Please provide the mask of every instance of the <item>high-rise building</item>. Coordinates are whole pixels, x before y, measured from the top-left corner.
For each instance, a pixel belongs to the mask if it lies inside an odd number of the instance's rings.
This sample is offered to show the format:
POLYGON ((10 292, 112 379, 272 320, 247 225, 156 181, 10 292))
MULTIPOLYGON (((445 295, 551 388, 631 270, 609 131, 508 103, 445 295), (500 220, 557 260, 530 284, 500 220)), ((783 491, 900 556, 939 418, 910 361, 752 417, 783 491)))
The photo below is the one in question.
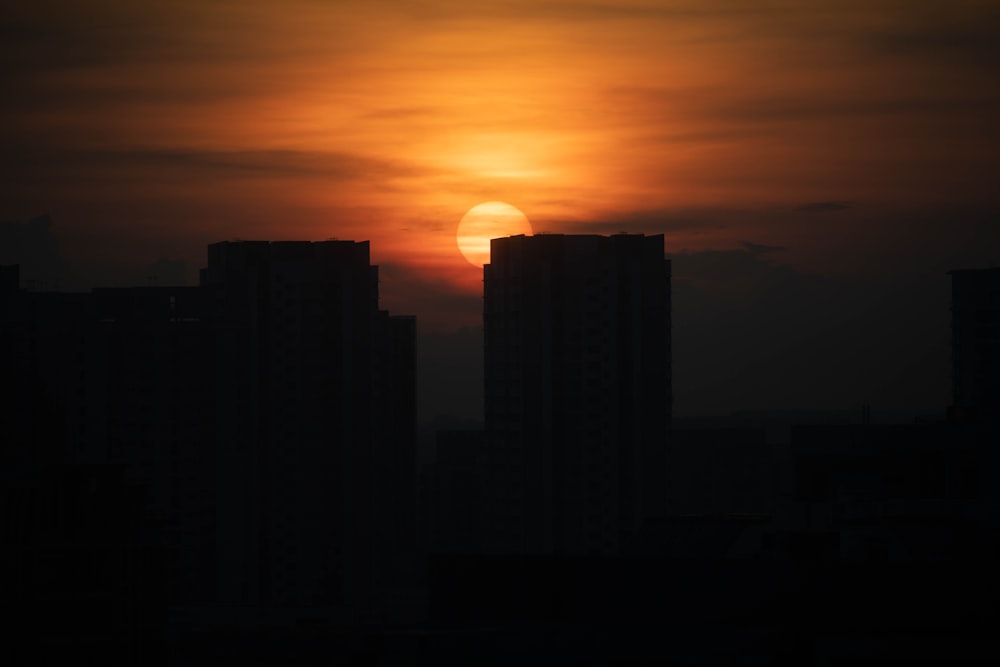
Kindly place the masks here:
POLYGON ((953 400, 952 415, 962 421, 985 422, 1000 422, 1000 268, 951 270, 952 284, 952 358, 953 400))
POLYGON ((127 464, 131 481, 145 487, 151 509, 166 520, 162 534, 170 546, 170 594, 175 602, 199 601, 212 589, 217 565, 213 558, 214 455, 213 384, 209 352, 210 333, 206 326, 203 293, 198 287, 95 288, 89 295, 82 359, 84 384, 77 402, 80 445, 77 458, 85 462, 127 464))
POLYGON ((0 394, 0 461, 7 463, 51 463, 76 462, 88 436, 85 428, 88 378, 86 373, 91 303, 89 295, 80 293, 32 292, 20 288, 19 267, 13 266, 2 271, 4 285, 0 290, 0 394))
POLYGON ((491 241, 491 262, 484 267, 485 407, 487 442, 484 465, 484 487, 488 495, 485 546, 490 551, 549 554, 617 554, 624 538, 639 528, 644 518, 662 510, 665 454, 672 403, 671 378, 670 262, 664 256, 663 235, 546 235, 499 238, 491 241))
POLYGON ((227 242, 210 245, 200 287, 98 288, 87 294, 39 293, 20 289, 17 267, 0 270, 0 360, 7 372, 0 375, 0 464, 75 463, 124 465, 128 480, 145 488, 152 510, 164 518, 163 536, 170 548, 171 598, 178 602, 213 602, 246 605, 343 605, 365 612, 389 589, 405 585, 416 544, 415 377, 415 319, 392 316, 378 308, 378 267, 370 264, 368 242, 331 241, 323 242, 227 242))
POLYGON ((89 293, 10 291, 0 295, 0 356, 7 371, 0 380, 0 460, 13 465, 32 463, 124 466, 127 482, 144 489, 150 512, 165 519, 161 535, 170 547, 168 565, 172 601, 202 599, 215 576, 211 549, 213 525, 212 502, 213 430, 210 375, 206 363, 209 338, 202 324, 203 306, 198 287, 139 287, 135 288, 98 288, 89 293))
POLYGON ((390 317, 378 309, 378 267, 370 264, 368 242, 328 241, 324 242, 226 242, 209 245, 209 264, 202 274, 202 287, 208 290, 216 343, 214 354, 219 596, 230 601, 293 604, 345 603, 364 606, 372 600, 381 575, 378 546, 393 540, 385 531, 408 530, 386 520, 412 507, 415 495, 414 425, 414 319, 390 317))

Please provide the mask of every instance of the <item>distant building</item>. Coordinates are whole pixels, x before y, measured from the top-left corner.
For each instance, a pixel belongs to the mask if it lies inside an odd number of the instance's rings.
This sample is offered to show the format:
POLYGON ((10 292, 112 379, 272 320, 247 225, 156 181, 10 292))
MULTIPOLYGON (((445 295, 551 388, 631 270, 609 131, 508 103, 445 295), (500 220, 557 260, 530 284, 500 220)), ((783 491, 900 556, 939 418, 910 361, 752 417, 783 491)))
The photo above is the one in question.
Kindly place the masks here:
POLYGON ((19 289, 20 276, 19 265, 0 265, 0 293, 5 295, 15 292, 19 289))
POLYGON ((951 271, 952 283, 952 339, 953 417, 959 421, 994 422, 1000 421, 1000 268, 951 271))
POLYGON ((771 509, 774 477, 774 465, 764 429, 741 428, 679 429, 675 425, 671 432, 668 460, 667 507, 669 515, 727 513, 766 513, 771 509))
POLYGON ((484 433, 480 430, 443 430, 437 432, 433 462, 424 469, 424 494, 423 499, 425 514, 426 547, 429 554, 476 554, 482 552, 482 537, 485 526, 482 514, 483 474, 483 455, 484 433))
POLYGON ((484 267, 485 415, 488 444, 483 465, 488 499, 484 509, 489 534, 484 545, 487 551, 557 554, 618 553, 623 536, 638 529, 645 516, 663 510, 664 456, 671 413, 670 261, 664 258, 663 236, 625 235, 561 235, 518 236, 491 240, 491 262, 484 267))

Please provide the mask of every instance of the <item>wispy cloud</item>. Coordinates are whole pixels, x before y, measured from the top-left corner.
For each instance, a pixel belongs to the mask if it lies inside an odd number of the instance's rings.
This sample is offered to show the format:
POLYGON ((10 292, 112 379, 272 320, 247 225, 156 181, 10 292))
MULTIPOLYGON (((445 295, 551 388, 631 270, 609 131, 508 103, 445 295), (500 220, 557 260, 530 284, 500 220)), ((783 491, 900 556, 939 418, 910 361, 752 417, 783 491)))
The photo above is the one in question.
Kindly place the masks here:
POLYGON ((13 146, 0 157, 0 172, 12 180, 39 178, 42 174, 64 173, 85 173, 96 174, 112 172, 157 173, 169 172, 195 179, 208 177, 223 178, 259 177, 264 176, 289 179, 302 177, 326 179, 330 182, 360 180, 389 181, 393 179, 426 176, 434 170, 397 160, 379 159, 354 154, 319 151, 281 150, 199 150, 179 148, 89 149, 65 149, 13 146))
MULTIPOLYGON (((22 219, 51 210, 74 253, 132 254, 141 249, 239 235, 260 237, 365 235, 381 257, 410 271, 385 278, 474 294, 481 283, 463 278, 453 232, 463 212, 480 201, 501 199, 521 207, 539 230, 570 233, 663 232, 667 249, 738 252, 734 260, 780 258, 790 263, 825 256, 823 244, 850 247, 850 235, 865 229, 867 247, 882 243, 883 255, 896 254, 904 210, 995 209, 1000 109, 996 80, 998 10, 988 3, 878 0, 819 3, 802 0, 592 0, 588 1, 316 0, 221 2, 154 0, 148 2, 37 0, 6 8, 0 31, 0 144, 0 218, 22 219), (806 217, 835 220, 820 237, 806 217)), ((426 296, 428 313, 474 303, 426 296)))
POLYGON ((802 204, 796 207, 796 210, 811 213, 826 213, 846 210, 854 207, 853 203, 837 201, 821 201, 819 202, 813 202, 802 204))

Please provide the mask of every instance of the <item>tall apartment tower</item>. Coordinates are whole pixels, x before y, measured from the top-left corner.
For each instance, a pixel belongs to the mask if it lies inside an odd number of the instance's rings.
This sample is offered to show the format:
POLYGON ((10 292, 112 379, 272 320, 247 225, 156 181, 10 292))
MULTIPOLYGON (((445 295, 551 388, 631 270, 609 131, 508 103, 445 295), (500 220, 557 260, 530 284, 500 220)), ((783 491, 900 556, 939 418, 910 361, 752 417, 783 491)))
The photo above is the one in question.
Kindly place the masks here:
POLYGON ((496 552, 569 555, 618 553, 626 536, 640 527, 643 518, 661 510, 665 454, 672 404, 671 375, 670 262, 665 258, 663 235, 550 235, 502 237, 491 241, 491 262, 484 267, 485 411, 487 439, 484 489, 487 495, 485 549, 496 552))
POLYGON ((952 336, 953 416, 962 421, 1000 423, 1000 268, 951 270, 952 284, 952 336))
POLYGON ((370 264, 368 242, 330 241, 322 242, 226 242, 210 245, 208 266, 202 273, 202 288, 207 290, 215 348, 216 518, 219 598, 235 602, 281 604, 347 604, 364 608, 374 599, 381 570, 378 547, 394 540, 386 531, 402 530, 399 515, 414 504, 404 483, 414 484, 414 371, 415 328, 413 319, 393 317, 378 309, 378 267, 370 264))
POLYGON ((367 614, 382 596, 407 583, 415 544, 415 320, 378 310, 378 267, 370 264, 368 242, 332 241, 324 242, 227 242, 210 245, 200 287, 98 288, 87 294, 22 291, 18 267, 0 267, 0 428, 0 468, 50 463, 124 465, 128 482, 144 488, 150 511, 163 519, 162 537, 169 548, 170 596, 174 603, 345 607, 367 614))

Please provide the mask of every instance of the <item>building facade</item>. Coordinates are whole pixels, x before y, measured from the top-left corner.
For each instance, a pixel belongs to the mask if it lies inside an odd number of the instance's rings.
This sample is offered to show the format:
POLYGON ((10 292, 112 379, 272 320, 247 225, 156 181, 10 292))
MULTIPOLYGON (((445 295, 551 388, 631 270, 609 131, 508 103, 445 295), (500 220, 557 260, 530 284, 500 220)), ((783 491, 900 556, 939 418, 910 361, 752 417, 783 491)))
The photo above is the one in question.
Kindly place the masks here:
POLYGON ((415 494, 415 375, 414 370, 415 328, 413 319, 392 317, 378 309, 378 267, 370 264, 368 242, 330 241, 322 242, 224 242, 209 246, 209 262, 202 274, 202 286, 208 293, 214 338, 216 439, 218 584, 220 598, 233 602, 370 605, 383 581, 383 545, 394 540, 386 534, 413 523, 395 515, 412 507, 415 494))
POLYGON ((164 518, 163 536, 169 548, 170 598, 177 603, 204 602, 242 605, 341 606, 367 612, 388 588, 401 586, 415 546, 415 319, 391 316, 378 308, 378 267, 370 264, 368 242, 331 241, 323 242, 227 242, 210 245, 200 287, 101 288, 80 294, 40 293, 19 289, 16 268, 0 271, 0 352, 9 371, 0 380, 0 460, 7 464, 54 463, 121 464, 131 482, 145 488, 152 510, 164 518))
POLYGON ((484 460, 485 488, 489 490, 486 550, 502 552, 553 554, 618 553, 623 539, 639 528, 644 518, 662 509, 665 452, 671 413, 670 261, 664 258, 663 236, 625 235, 563 235, 517 236, 491 240, 491 262, 484 267, 485 415, 488 444, 484 460))
POLYGON ((950 271, 952 279, 952 296, 951 317, 952 339, 953 416, 960 421, 1000 423, 1000 268, 976 269, 950 271))

